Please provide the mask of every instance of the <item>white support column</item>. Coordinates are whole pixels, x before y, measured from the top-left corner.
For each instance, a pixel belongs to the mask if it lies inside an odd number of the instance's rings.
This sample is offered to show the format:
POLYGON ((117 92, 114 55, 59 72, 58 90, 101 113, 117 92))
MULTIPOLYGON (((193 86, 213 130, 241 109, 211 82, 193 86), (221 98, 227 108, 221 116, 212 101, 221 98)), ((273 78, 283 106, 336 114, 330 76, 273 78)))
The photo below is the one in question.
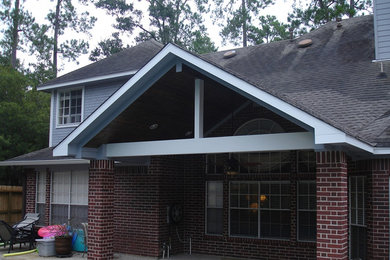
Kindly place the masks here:
POLYGON ((194 129, 194 138, 203 138, 203 129, 204 109, 204 81, 201 79, 195 79, 195 104, 194 129))

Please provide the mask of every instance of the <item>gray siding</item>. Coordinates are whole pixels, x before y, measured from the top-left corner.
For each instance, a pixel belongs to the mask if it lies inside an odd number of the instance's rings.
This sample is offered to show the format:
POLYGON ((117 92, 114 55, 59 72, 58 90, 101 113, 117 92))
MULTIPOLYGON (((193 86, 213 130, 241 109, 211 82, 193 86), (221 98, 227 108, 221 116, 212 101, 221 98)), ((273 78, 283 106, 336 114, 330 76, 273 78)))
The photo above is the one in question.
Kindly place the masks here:
POLYGON ((376 60, 390 60, 390 0, 374 0, 374 12, 375 32, 376 54, 376 60))
MULTIPOLYGON (((84 88, 84 97, 83 118, 84 120, 93 112, 110 96, 124 83, 122 82, 120 83, 111 83, 107 85, 88 86, 84 88)), ((57 123, 57 91, 53 91, 54 99, 54 106, 50 109, 52 109, 54 119, 52 125, 51 124, 52 130, 52 146, 56 146, 60 142, 76 128, 74 127, 62 127, 58 128, 56 127, 57 123)))

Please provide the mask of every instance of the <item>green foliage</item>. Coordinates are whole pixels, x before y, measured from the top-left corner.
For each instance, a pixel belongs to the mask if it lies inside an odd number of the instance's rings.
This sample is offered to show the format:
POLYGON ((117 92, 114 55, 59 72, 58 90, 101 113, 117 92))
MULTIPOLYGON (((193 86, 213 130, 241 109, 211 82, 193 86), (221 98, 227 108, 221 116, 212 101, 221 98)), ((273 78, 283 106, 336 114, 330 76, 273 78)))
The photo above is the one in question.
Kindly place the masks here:
POLYGON ((300 2, 294 2, 293 7, 293 13, 289 15, 288 19, 292 26, 300 29, 299 34, 306 33, 308 29, 311 30, 317 28, 322 25, 337 18, 350 17, 358 15, 363 15, 369 12, 372 8, 372 0, 311 0, 306 6, 302 8, 300 2))
POLYGON ((50 98, 48 94, 39 92, 32 86, 32 90, 28 90, 31 82, 29 78, 9 67, 4 66, 0 66, 0 122, 7 122, 0 125, 0 160, 4 160, 10 158, 36 150, 47 147, 49 122, 50 98))
POLYGON ((275 16, 266 15, 268 16, 259 16, 260 25, 259 27, 251 26, 248 29, 248 41, 254 44, 266 43, 288 39, 290 34, 289 35, 288 25, 279 22, 275 16))
POLYGON ((214 0, 216 8, 213 12, 215 16, 215 20, 220 20, 219 26, 223 28, 222 29, 220 34, 224 42, 228 41, 236 45, 240 45, 247 46, 247 37, 249 32, 248 28, 253 28, 257 25, 251 22, 258 16, 260 11, 269 5, 274 3, 272 0, 242 0, 240 4, 237 4, 237 1, 233 0, 214 0))
POLYGON ((127 48, 130 46, 124 47, 122 41, 119 37, 119 33, 117 32, 112 34, 112 38, 106 39, 98 43, 98 47, 91 51, 89 58, 92 61, 97 61, 104 58, 121 51, 125 48, 127 48))
MULTIPOLYGON (((154 39, 164 44, 173 43, 196 52, 202 53, 215 50, 216 48, 206 33, 206 28, 204 27, 203 20, 200 13, 205 10, 205 5, 207 1, 203 0, 194 1, 190 3, 186 0, 147 0, 148 7, 149 27, 147 28, 141 21, 143 12, 135 7, 132 3, 128 4, 123 0, 98 0, 95 5, 106 10, 111 15, 116 17, 116 24, 113 26, 120 31, 132 35, 137 28, 140 32, 136 38, 137 43, 150 39, 154 39)), ((102 51, 103 56, 107 54, 102 51)), ((100 46, 105 44, 103 41, 100 46)))

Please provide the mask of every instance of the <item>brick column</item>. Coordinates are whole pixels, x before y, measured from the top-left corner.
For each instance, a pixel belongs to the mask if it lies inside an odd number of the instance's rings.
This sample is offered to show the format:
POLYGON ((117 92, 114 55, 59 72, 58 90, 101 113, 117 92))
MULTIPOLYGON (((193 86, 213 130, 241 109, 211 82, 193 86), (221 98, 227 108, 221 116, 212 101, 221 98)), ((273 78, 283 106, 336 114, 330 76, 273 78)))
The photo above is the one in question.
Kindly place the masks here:
POLYGON ((348 260, 348 189, 347 166, 346 157, 344 152, 336 151, 327 151, 323 152, 317 152, 317 175, 316 179, 317 185, 317 259, 327 259, 348 260))
POLYGON ((88 259, 106 259, 104 260, 113 259, 113 242, 114 238, 113 229, 113 220, 114 184, 114 161, 106 160, 93 160, 90 162, 89 177, 88 212, 88 259))
POLYGON ((36 172, 32 169, 27 169, 25 170, 26 178, 26 189, 25 193, 26 195, 25 199, 26 199, 25 203, 26 207, 25 209, 26 213, 34 213, 36 205, 35 206, 36 200, 36 172))
POLYGON ((372 172, 371 217, 371 228, 369 228, 369 239, 368 243, 369 247, 368 249, 371 259, 389 259, 389 231, 390 233, 389 224, 389 181, 390 163, 390 159, 377 159, 372 161, 372 172))

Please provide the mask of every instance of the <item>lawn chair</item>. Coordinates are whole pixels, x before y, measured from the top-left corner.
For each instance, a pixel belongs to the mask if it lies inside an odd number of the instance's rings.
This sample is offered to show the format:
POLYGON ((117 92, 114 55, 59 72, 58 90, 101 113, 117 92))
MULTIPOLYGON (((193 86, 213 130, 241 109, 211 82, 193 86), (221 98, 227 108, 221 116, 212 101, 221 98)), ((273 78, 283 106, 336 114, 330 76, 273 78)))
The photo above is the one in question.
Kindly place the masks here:
POLYGON ((29 248, 32 249, 34 241, 34 237, 32 232, 32 228, 30 231, 22 231, 18 229, 15 229, 5 222, 1 220, 0 221, 0 241, 5 244, 9 244, 9 248, 8 253, 13 249, 13 245, 17 243, 20 243, 20 249, 22 243, 29 243, 29 248))
POLYGON ((23 219, 24 220, 22 220, 14 225, 13 226, 14 229, 25 230, 32 230, 34 225, 38 222, 40 217, 39 213, 26 213, 23 219))

